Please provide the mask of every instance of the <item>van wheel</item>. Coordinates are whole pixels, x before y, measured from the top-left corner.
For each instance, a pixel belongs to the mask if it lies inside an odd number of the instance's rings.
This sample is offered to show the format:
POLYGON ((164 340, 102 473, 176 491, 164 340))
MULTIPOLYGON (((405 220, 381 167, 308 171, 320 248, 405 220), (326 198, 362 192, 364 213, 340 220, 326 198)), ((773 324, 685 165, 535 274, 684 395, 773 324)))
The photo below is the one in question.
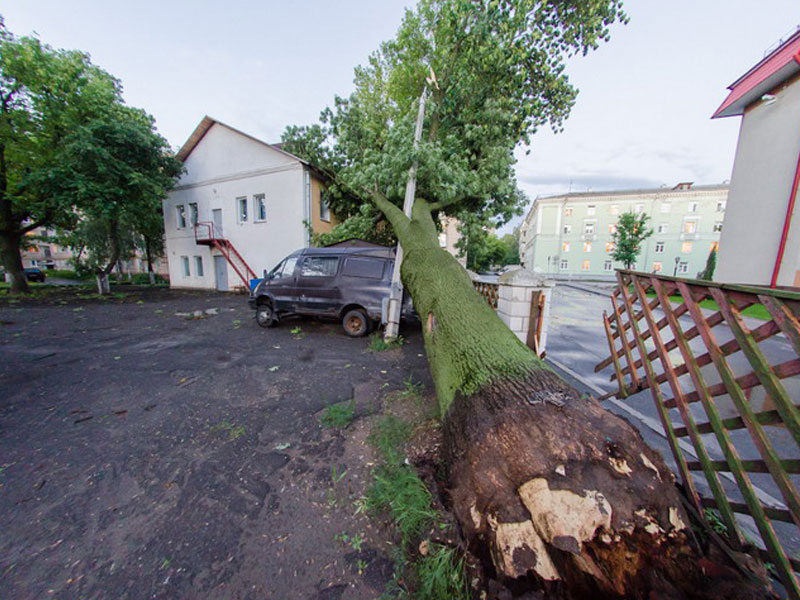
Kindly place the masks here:
POLYGON ((268 328, 273 327, 278 323, 272 308, 269 304, 262 304, 257 307, 256 314, 256 321, 261 327, 268 328))
POLYGON ((351 337, 361 337, 367 334, 369 330, 369 322, 366 313, 361 309, 355 309, 347 312, 344 316, 342 323, 342 325, 346 334, 351 337))

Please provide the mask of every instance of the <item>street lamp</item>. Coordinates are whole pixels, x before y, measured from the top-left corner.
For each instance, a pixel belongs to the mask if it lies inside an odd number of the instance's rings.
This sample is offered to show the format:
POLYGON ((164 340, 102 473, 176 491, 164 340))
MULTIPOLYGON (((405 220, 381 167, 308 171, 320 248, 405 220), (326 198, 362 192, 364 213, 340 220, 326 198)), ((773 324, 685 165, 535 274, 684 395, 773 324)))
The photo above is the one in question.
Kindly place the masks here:
POLYGON ((675 265, 673 274, 674 278, 677 274, 677 271, 680 260, 680 257, 675 257, 674 262, 675 260, 675 265))

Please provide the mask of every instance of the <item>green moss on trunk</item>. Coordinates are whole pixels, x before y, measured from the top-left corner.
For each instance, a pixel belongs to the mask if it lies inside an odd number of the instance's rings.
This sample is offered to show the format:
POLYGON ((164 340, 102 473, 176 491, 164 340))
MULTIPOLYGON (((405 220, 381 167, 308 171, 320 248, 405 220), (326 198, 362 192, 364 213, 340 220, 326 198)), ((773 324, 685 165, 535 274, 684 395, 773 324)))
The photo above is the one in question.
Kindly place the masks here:
POLYGON ((422 323, 426 351, 436 389, 441 415, 446 413, 457 394, 468 397, 500 379, 510 380, 526 378, 533 370, 547 367, 508 328, 499 318, 483 297, 475 290, 468 274, 453 256, 439 247, 437 233, 428 204, 422 199, 415 203, 412 221, 403 227, 395 228, 406 253, 401 272, 403 282, 411 296, 422 323))

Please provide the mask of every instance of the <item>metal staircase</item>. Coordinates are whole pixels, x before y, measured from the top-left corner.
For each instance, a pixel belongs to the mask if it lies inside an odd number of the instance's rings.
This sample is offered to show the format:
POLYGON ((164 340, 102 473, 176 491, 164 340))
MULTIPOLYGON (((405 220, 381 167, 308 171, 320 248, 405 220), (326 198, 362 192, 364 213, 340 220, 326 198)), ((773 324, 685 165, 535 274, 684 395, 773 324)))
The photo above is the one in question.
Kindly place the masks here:
POLYGON ((251 279, 255 279, 256 275, 252 268, 248 265, 244 259, 229 240, 223 237, 218 229, 213 222, 199 222, 194 225, 194 230, 195 240, 198 245, 205 245, 217 249, 231 266, 242 281, 246 289, 249 289, 251 279))

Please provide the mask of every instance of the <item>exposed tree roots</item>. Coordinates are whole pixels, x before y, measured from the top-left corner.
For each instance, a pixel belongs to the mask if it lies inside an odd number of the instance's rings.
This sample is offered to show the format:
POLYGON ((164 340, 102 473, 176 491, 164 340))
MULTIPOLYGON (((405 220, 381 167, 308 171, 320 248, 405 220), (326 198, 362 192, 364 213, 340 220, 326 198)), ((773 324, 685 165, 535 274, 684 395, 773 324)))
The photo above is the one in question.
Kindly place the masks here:
POLYGON ((647 600, 682 598, 755 598, 771 596, 760 586, 754 585, 729 565, 708 561, 691 542, 687 519, 671 473, 658 454, 648 448, 638 433, 625 421, 602 408, 594 399, 581 398, 551 371, 537 370, 525 381, 498 383, 468 398, 456 398, 446 416, 444 428, 444 457, 448 470, 452 507, 472 552, 490 559, 497 576, 515 591, 542 590, 550 598, 642 598, 647 600))

